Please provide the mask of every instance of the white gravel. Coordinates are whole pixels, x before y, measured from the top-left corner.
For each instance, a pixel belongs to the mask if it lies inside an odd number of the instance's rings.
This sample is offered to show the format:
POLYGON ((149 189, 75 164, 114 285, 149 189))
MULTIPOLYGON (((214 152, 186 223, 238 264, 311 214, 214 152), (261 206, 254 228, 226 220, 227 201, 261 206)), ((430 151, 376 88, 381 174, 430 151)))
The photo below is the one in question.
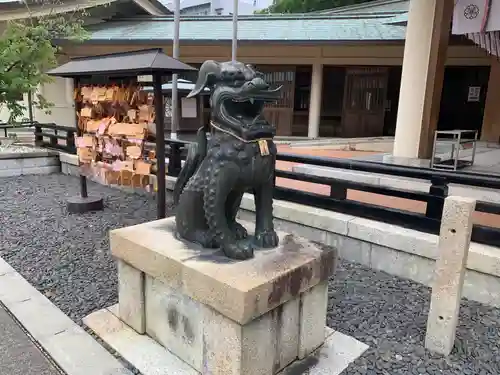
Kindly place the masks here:
POLYGON ((5 153, 22 153, 43 152, 47 152, 47 150, 45 149, 32 146, 13 144, 3 144, 1 143, 5 141, 0 141, 0 154, 5 153))

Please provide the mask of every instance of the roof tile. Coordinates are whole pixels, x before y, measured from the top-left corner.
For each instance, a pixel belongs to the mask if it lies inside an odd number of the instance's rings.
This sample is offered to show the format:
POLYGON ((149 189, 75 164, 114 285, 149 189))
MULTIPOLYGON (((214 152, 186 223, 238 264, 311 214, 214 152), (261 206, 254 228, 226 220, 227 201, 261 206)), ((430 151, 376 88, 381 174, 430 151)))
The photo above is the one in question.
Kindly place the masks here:
MULTIPOLYGON (((404 40, 406 27, 384 23, 392 17, 384 17, 362 18, 358 17, 312 16, 297 16, 299 17, 282 16, 241 16, 238 22, 238 39, 242 41, 363 41, 390 40, 404 40)), ((173 28, 174 24, 172 18, 145 19, 110 22, 92 27, 90 41, 136 41, 159 40, 171 40, 173 36, 173 28)), ((232 22, 231 17, 192 17, 181 19, 180 26, 180 41, 226 41, 232 39, 232 22)))

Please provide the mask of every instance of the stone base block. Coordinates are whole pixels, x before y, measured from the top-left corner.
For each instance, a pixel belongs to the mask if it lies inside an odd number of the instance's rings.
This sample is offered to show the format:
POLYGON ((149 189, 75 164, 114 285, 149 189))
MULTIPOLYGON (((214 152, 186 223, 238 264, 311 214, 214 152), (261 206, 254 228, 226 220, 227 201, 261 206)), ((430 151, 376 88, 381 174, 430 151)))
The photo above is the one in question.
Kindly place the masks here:
POLYGON ((145 311, 146 333, 202 374, 210 374, 209 369, 217 368, 222 374, 275 374, 298 358, 303 358, 323 344, 325 337, 327 286, 326 282, 317 285, 297 298, 287 302, 244 325, 238 323, 228 318, 209 307, 181 294, 158 279, 146 275, 145 311))
POLYGON ((307 240, 280 232, 281 244, 275 249, 256 251, 254 258, 246 261, 235 261, 228 259, 217 250, 204 249, 178 239, 174 235, 175 221, 170 218, 113 231, 111 235, 111 250, 119 262, 119 305, 118 316, 138 333, 145 333, 181 359, 199 373, 233 375, 274 375, 293 362, 306 357, 324 343, 325 333, 328 281, 335 268, 336 250, 322 250, 307 240))
POLYGON ((60 171, 60 164, 57 155, 49 151, 34 151, 30 152, 22 152, 0 153, 0 177, 10 177, 24 175, 39 175, 57 173, 60 171))
MULTIPOLYGON (((107 309, 103 309, 93 313, 83 319, 84 323, 91 329, 108 345, 136 368, 144 375, 197 375, 201 373, 190 366, 148 336, 139 334, 118 318, 118 306, 116 305, 107 309)), ((294 375, 298 374, 319 375, 339 375, 346 369, 348 365, 360 356, 368 349, 367 345, 339 332, 324 327, 323 334, 325 338, 324 343, 321 347, 302 360, 296 361, 281 371, 278 375, 294 375)), ((216 370, 207 368, 203 374, 227 374, 216 370)))

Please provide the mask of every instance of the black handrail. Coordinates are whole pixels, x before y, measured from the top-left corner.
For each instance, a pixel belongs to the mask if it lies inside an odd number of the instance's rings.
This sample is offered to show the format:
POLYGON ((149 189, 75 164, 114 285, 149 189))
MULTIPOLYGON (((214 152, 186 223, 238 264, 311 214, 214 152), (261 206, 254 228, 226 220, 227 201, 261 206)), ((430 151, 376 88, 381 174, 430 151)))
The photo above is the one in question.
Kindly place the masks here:
MULTIPOLYGON (((422 192, 361 183, 333 177, 319 176, 276 169, 276 177, 301 181, 328 186, 330 187, 330 195, 325 195, 279 186, 275 187, 274 195, 276 199, 285 200, 389 223, 429 233, 438 234, 442 216, 444 201, 448 194, 448 184, 453 183, 461 185, 496 189, 500 189, 500 177, 477 173, 470 173, 439 171, 423 168, 397 165, 366 161, 301 155, 286 153, 278 153, 276 160, 326 167, 388 175, 430 181, 431 185, 428 192, 422 192), (347 190, 357 190, 397 198, 419 201, 426 203, 426 213, 421 213, 387 207, 375 204, 348 199, 347 190)), ((167 174, 175 177, 180 173, 182 160, 186 157, 187 145, 192 142, 176 139, 165 138, 167 153, 169 160, 167 174)), ((472 236, 473 241, 500 247, 500 228, 487 227, 480 225, 474 225, 472 236)), ((500 215, 500 204, 478 201, 476 205, 476 211, 491 214, 500 215)), ((52 124, 46 124, 42 127, 58 130, 70 130, 75 128, 62 127, 52 124)))
POLYGON ((308 156, 286 153, 279 153, 277 159, 281 161, 286 161, 325 167, 353 170, 412 178, 430 180, 438 178, 445 179, 448 183, 452 183, 496 189, 500 189, 500 178, 483 174, 475 173, 467 173, 442 171, 438 171, 425 168, 398 165, 367 161, 360 161, 356 160, 313 156, 308 156))
MULTIPOLYGON (((318 176, 276 169, 276 177, 289 179, 330 186, 330 196, 279 186, 275 186, 274 197, 278 199, 285 200, 385 222, 429 233, 438 234, 445 200, 448 195, 448 184, 453 183, 462 185, 496 189, 500 189, 500 177, 492 176, 478 173, 468 173, 437 171, 424 168, 345 159, 301 155, 286 153, 278 153, 277 160, 325 167, 359 171, 425 180, 430 181, 431 185, 428 192, 421 192, 374 185, 330 177, 318 176), (347 189, 361 191, 393 197, 425 202, 427 206, 425 214, 356 201, 347 199, 347 189)), ((474 225, 472 236, 473 241, 500 247, 500 229, 478 225, 474 225)), ((500 214, 500 204, 478 201, 476 207, 476 211, 492 214, 500 214)), ((185 145, 191 142, 166 139, 167 143, 184 144, 184 146, 169 149, 175 154, 175 149, 185 149, 185 145)), ((176 167, 171 175, 176 176, 180 169, 176 167)))
POLYGON ((75 135, 77 129, 74 127, 62 126, 51 123, 48 124, 36 123, 34 125, 35 129, 34 133, 35 137, 35 146, 62 151, 72 154, 76 154, 75 135), (58 140, 64 140, 66 144, 60 144, 58 140), (46 132, 44 129, 53 130, 53 133, 46 132), (45 137, 49 139, 49 142, 45 141, 45 137), (64 132, 64 135, 59 134, 58 132, 64 132))
POLYGON ((33 127, 38 123, 35 121, 20 121, 22 122, 10 123, 0 122, 0 129, 4 129, 4 137, 7 138, 8 136, 8 130, 10 129, 23 128, 33 127))

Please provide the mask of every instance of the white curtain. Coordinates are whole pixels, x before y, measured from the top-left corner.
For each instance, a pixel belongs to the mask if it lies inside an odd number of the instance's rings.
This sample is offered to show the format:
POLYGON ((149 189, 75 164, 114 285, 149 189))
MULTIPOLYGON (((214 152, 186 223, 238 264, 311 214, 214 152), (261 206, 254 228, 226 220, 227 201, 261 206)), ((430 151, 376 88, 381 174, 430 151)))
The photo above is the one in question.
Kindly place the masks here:
POLYGON ((479 46, 487 51, 491 54, 496 56, 500 56, 500 0, 455 0, 455 5, 453 17, 453 22, 452 33, 458 35, 465 35, 479 46))
POLYGON ((462 35, 470 33, 496 31, 500 31, 500 0, 455 0, 455 5, 453 17, 453 26, 452 30, 453 34, 462 35))

